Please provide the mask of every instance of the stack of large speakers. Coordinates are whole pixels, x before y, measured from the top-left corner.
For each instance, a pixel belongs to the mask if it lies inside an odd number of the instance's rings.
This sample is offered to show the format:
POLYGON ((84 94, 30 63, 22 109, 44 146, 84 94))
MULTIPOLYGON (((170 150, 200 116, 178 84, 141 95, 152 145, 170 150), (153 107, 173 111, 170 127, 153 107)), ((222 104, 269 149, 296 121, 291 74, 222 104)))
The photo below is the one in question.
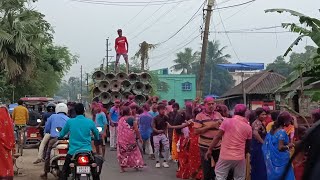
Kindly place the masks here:
POLYGON ((105 104, 111 104, 117 99, 124 101, 127 101, 130 96, 134 97, 135 102, 140 105, 146 102, 149 95, 151 94, 152 90, 151 82, 151 78, 150 74, 146 73, 139 73, 141 74, 134 73, 128 74, 121 72, 117 74, 103 72, 105 71, 95 71, 92 77, 94 83, 94 87, 92 91, 93 95, 93 101, 99 101, 105 104))

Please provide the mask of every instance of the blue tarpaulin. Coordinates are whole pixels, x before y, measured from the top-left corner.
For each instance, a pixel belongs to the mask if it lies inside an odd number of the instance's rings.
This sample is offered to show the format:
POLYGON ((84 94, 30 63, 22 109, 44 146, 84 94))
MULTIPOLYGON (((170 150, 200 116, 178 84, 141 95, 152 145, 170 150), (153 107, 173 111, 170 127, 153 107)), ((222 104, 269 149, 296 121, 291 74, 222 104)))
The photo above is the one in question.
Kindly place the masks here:
POLYGON ((238 63, 234 64, 218 64, 218 67, 225 69, 229 71, 242 71, 259 70, 263 70, 264 68, 264 63, 238 63))

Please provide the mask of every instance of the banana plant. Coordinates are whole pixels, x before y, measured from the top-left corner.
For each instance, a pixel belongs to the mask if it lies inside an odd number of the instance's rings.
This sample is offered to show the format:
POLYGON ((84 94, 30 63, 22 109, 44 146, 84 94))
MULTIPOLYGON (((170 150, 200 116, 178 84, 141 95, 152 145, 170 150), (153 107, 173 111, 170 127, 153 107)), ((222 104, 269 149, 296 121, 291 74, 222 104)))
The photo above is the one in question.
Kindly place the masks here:
POLYGON ((293 16, 298 17, 300 24, 292 23, 282 23, 282 27, 292 32, 300 34, 299 35, 288 48, 284 54, 285 57, 291 52, 294 46, 298 45, 301 40, 305 37, 310 37, 314 43, 318 46, 317 55, 305 60, 304 63, 299 64, 295 69, 289 76, 286 81, 274 91, 278 91, 284 88, 290 87, 292 84, 294 82, 300 78, 305 77, 311 77, 302 85, 308 85, 315 82, 320 80, 320 75, 319 77, 320 69, 320 20, 289 9, 269 9, 264 11, 267 13, 271 12, 284 13, 289 13, 293 16))

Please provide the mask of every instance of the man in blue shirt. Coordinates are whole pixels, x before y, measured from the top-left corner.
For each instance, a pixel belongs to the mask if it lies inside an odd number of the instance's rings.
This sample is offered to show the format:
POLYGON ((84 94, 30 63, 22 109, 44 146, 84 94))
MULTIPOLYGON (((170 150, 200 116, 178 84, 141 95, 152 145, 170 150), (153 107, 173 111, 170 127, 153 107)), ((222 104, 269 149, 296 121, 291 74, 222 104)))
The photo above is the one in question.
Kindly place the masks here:
MULTIPOLYGON (((84 105, 80 103, 77 103, 74 108, 77 116, 76 117, 69 120, 68 120, 66 124, 60 133, 59 137, 62 138, 69 133, 70 133, 69 140, 69 150, 67 155, 65 161, 62 172, 62 178, 63 180, 67 180, 68 177, 70 173, 70 168, 69 166, 71 162, 72 156, 76 154, 77 153, 86 152, 90 152, 92 151, 91 140, 91 132, 94 136, 94 140, 99 140, 99 133, 93 120, 84 117, 84 105)), ((93 168, 92 167, 93 180, 97 180, 98 176, 95 169, 93 168)))
POLYGON ((110 127, 110 145, 111 151, 115 151, 117 146, 116 147, 117 135, 117 128, 118 122, 120 115, 120 100, 116 99, 118 100, 115 100, 114 105, 110 110, 110 114, 109 112, 111 118, 110 127))
POLYGON ((44 169, 44 174, 43 174, 39 177, 46 179, 47 177, 47 175, 50 171, 50 156, 53 145, 57 142, 57 137, 58 139, 59 133, 56 129, 59 127, 61 128, 65 126, 66 123, 69 118, 67 115, 68 111, 68 109, 67 105, 63 103, 58 103, 55 108, 56 114, 52 114, 48 119, 45 125, 45 133, 49 133, 50 134, 50 138, 48 142, 48 145, 46 153, 44 169))

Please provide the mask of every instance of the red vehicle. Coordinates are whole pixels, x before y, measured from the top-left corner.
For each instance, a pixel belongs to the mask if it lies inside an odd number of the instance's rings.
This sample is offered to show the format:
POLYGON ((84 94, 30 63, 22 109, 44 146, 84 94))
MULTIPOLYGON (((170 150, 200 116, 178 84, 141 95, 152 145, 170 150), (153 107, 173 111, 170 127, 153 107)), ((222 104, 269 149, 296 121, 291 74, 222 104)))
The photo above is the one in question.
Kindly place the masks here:
POLYGON ((21 100, 22 100, 28 109, 29 111, 29 120, 25 133, 25 145, 39 144, 42 139, 42 135, 38 126, 41 121, 43 112, 45 108, 45 107, 49 102, 53 102, 54 100, 53 98, 43 97, 25 97, 20 99, 21 100))

